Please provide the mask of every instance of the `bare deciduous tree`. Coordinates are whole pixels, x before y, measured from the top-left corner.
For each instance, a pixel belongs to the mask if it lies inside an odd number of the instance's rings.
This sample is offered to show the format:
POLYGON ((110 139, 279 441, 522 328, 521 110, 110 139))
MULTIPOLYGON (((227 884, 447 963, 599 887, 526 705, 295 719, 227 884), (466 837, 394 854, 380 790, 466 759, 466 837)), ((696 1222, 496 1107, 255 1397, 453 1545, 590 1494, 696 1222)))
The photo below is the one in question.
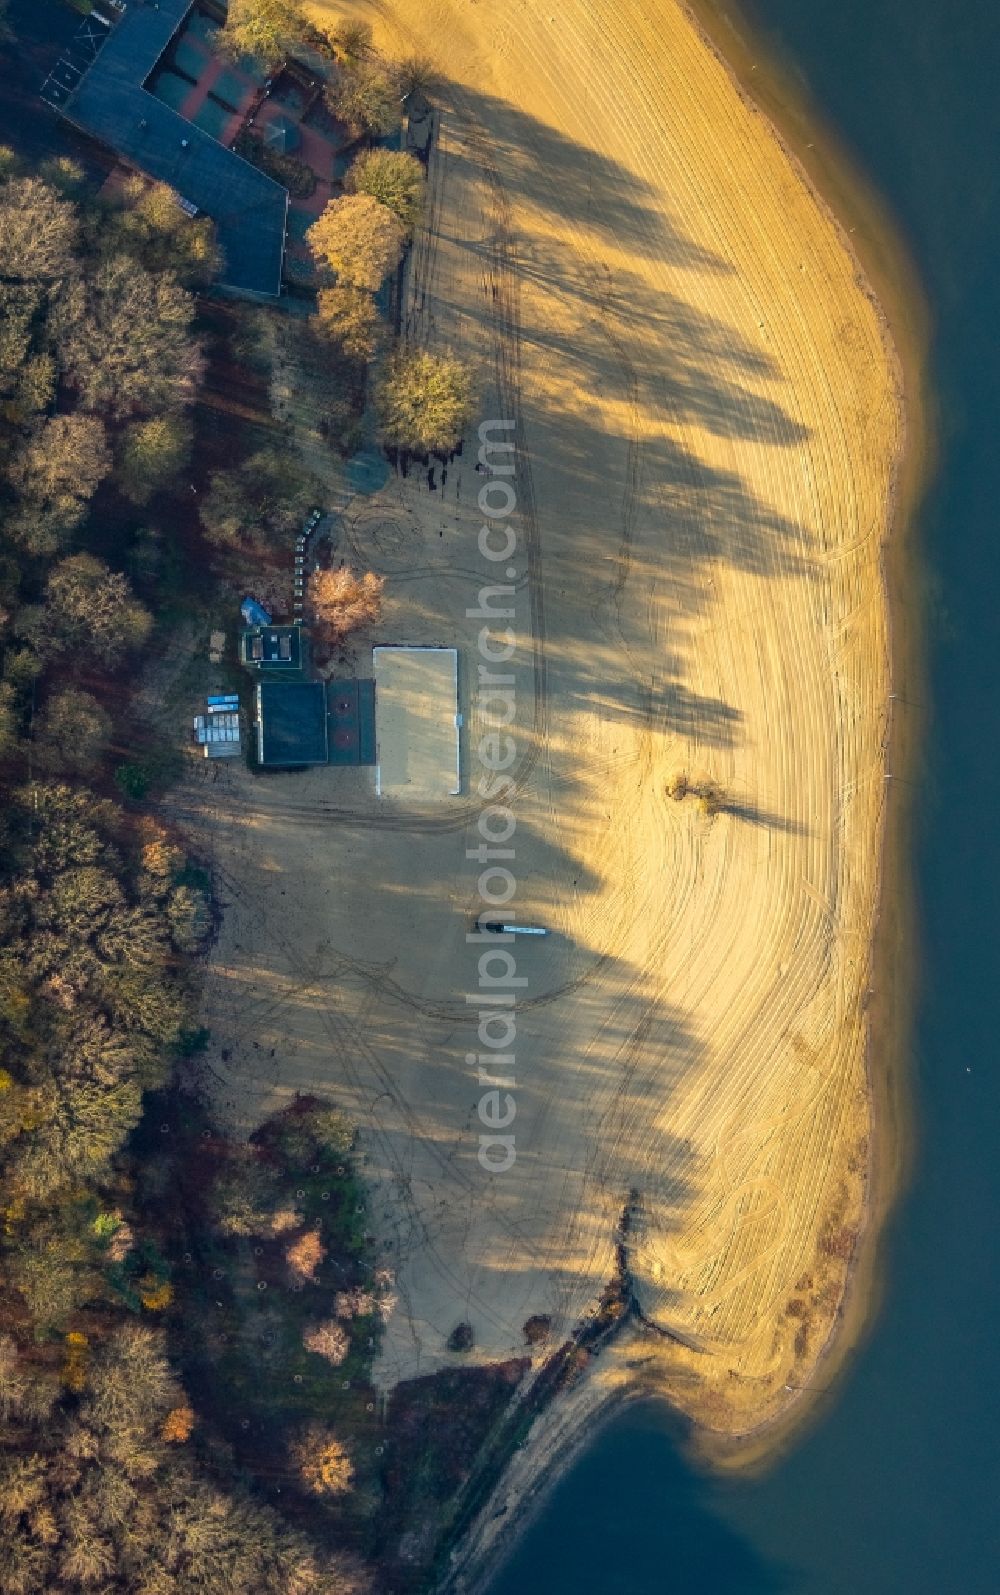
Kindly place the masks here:
POLYGON ((32 177, 15 178, 0 186, 0 278, 14 282, 49 282, 72 273, 76 268, 74 254, 80 233, 76 209, 40 179, 32 177))
POLYGON ((44 604, 39 611, 22 611, 19 623, 42 653, 57 654, 74 649, 107 665, 115 664, 122 654, 144 643, 152 624, 150 615, 134 597, 127 578, 90 554, 75 554, 53 566, 46 583, 44 604))
POLYGON ((49 323, 56 356, 85 410, 102 411, 119 420, 134 414, 158 414, 178 408, 192 400, 204 368, 200 348, 190 330, 195 306, 192 297, 167 273, 156 276, 125 255, 103 263, 88 281, 78 280, 68 285, 54 307, 49 323))
POLYGON ((186 416, 176 414, 155 416, 135 424, 128 429, 123 442, 116 477, 124 494, 132 503, 145 504, 158 492, 174 485, 189 460, 192 442, 192 427, 186 416))
POLYGON ((305 1329, 302 1336, 304 1346, 333 1365, 338 1366, 343 1362, 349 1349, 349 1338, 343 1327, 333 1319, 305 1329))
POLYGON ((111 736, 112 724, 110 717, 91 694, 76 687, 70 686, 59 689, 52 695, 39 718, 35 739, 36 753, 41 768, 78 774, 90 773, 98 768, 111 736))

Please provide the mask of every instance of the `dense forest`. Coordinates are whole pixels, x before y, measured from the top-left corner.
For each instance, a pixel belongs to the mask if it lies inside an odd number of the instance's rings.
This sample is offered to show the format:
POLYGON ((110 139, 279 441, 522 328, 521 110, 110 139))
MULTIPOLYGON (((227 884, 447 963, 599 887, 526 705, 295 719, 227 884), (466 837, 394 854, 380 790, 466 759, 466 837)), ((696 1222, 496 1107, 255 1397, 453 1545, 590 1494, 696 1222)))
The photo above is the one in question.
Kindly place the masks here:
POLYGON ((121 513, 177 486, 191 451, 191 408, 204 369, 192 290, 208 280, 217 264, 211 223, 187 219, 168 190, 134 178, 105 200, 86 194, 80 171, 65 158, 32 173, 4 150, 0 183, 0 744, 0 1151, 3 1203, 0 1243, 0 1586, 7 1595, 54 1590, 203 1591, 354 1591, 363 1583, 357 1568, 328 1549, 321 1554, 241 1485, 225 1449, 200 1443, 198 1417, 169 1357, 170 1318, 178 1300, 165 1236, 139 1212, 134 1144, 152 1090, 170 1087, 173 1062, 196 1046, 191 959, 211 930, 209 882, 158 822, 133 801, 122 741, 128 686, 155 637, 156 585, 145 572, 145 603, 126 570, 143 536, 121 513))

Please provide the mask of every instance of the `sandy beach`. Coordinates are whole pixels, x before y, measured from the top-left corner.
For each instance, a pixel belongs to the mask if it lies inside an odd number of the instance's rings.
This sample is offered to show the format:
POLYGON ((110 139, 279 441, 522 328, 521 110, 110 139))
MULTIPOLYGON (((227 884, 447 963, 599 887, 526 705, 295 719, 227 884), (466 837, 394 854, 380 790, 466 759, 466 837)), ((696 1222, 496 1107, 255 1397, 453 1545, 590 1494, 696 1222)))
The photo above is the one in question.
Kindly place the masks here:
POLYGON ((411 262, 406 328, 414 343, 457 350, 478 372, 482 419, 510 419, 518 448, 513 659, 516 913, 551 933, 517 956, 516 1162, 501 1175, 482 1168, 475 1003, 479 946, 466 939, 481 905, 476 750, 494 722, 476 684, 479 589, 498 578, 480 551, 476 433, 433 492, 419 472, 347 510, 351 557, 386 576, 387 613, 375 641, 459 648, 464 786, 449 808, 375 798, 370 771, 324 769, 266 779, 198 766, 169 802, 214 872, 224 912, 204 995, 217 1111, 244 1132, 299 1090, 329 1093, 359 1121, 378 1246, 399 1293, 376 1373, 383 1385, 453 1363, 445 1339, 467 1320, 483 1361, 524 1353, 524 1321, 547 1315, 554 1345, 587 1318, 613 1271, 621 1217, 628 1204, 627 1261, 649 1332, 557 1421, 552 1453, 629 1383, 664 1394, 721 1456, 738 1436, 779 1434, 783 1415, 801 1410, 820 1356, 835 1360, 855 1334, 843 1317, 850 1266, 871 1242, 873 957, 886 812, 892 681, 884 562, 905 439, 900 367, 875 296, 847 240, 766 118, 746 99, 685 10, 671 0, 559 0, 506 12, 456 0, 357 5, 389 54, 426 54, 444 78, 427 217, 411 262))

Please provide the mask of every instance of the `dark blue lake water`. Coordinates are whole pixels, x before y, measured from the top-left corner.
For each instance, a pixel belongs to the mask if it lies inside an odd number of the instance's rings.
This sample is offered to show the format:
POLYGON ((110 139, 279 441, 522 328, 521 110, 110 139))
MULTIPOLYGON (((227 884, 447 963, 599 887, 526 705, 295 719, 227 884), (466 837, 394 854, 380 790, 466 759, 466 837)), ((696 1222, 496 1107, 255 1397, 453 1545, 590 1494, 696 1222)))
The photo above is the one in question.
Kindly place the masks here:
POLYGON ((886 1261, 886 1300, 875 1331, 840 1384, 824 1420, 763 1480, 723 1486, 694 1474, 679 1458, 657 1408, 635 1408, 606 1430, 561 1484, 490 1595, 770 1595, 1000 1595, 1000 976, 998 970, 1000 891, 1000 356, 1000 21, 993 0, 758 0, 757 31, 802 73, 814 97, 896 214, 921 274, 935 321, 932 375, 941 409, 941 467, 922 518, 931 585, 927 642, 930 708, 914 867, 921 912, 922 975, 916 1037, 917 1160, 912 1187, 892 1226, 886 1261))

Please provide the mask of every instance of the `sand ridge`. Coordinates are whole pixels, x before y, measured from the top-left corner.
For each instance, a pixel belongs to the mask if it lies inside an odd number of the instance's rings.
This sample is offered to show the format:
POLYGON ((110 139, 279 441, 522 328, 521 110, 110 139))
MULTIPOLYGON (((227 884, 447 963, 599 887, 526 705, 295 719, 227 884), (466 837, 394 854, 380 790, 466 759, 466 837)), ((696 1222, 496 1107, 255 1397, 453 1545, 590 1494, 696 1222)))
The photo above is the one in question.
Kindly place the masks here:
POLYGON ((505 10, 459 0, 395 0, 366 14, 386 48, 428 54, 445 78, 428 219, 412 260, 406 328, 414 341, 458 349, 480 372, 483 415, 515 418, 518 453, 516 867, 519 911, 553 933, 517 960, 529 983, 518 1004, 517 1165, 493 1179, 476 1163, 478 1083, 465 1058, 475 1043, 476 948, 465 941, 477 908, 475 746, 487 725, 473 691, 477 622, 465 616, 489 572, 478 549, 474 442, 434 494, 418 474, 350 507, 348 534, 360 560, 387 573, 388 610, 377 640, 458 646, 466 786, 449 814, 374 799, 367 772, 319 771, 261 782, 234 770, 193 777, 172 801, 214 863, 226 910, 205 993, 220 1104, 245 1128, 296 1090, 326 1089, 357 1115, 374 1195, 374 1225, 400 1294, 377 1372, 385 1384, 453 1361, 443 1342, 458 1320, 471 1322, 482 1358, 521 1352, 523 1320, 547 1312, 559 1338, 589 1313, 612 1272, 622 1210, 632 1201, 627 1255, 644 1315, 671 1338, 653 1338, 641 1372, 709 1430, 737 1434, 774 1417, 810 1376, 836 1318, 864 1209, 870 1124, 865 1054, 891 683, 881 557, 904 426, 892 352, 857 262, 775 138, 674 0, 557 0, 505 10), (680 776, 720 802, 672 796, 680 776))

